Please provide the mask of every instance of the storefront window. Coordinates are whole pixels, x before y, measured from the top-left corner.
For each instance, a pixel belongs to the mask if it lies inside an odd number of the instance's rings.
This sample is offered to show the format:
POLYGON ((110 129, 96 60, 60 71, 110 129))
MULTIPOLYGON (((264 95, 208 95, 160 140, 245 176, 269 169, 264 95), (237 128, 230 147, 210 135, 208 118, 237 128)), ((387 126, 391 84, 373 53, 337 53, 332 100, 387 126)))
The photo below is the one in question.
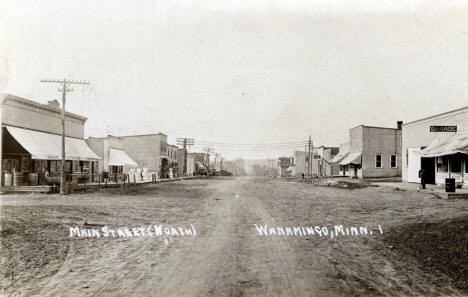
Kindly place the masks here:
POLYGON ((19 160, 17 159, 3 159, 2 169, 6 171, 12 172, 13 171, 19 171, 19 160))
POLYGON ((437 172, 448 172, 448 156, 444 156, 442 157, 437 157, 437 172))
POLYGON ((34 169, 33 167, 34 172, 45 172, 47 169, 47 161, 45 160, 34 160, 34 169))
POLYGON ((461 171, 461 164, 462 160, 460 155, 457 154, 455 155, 450 156, 450 166, 451 172, 458 173, 462 172, 461 171))

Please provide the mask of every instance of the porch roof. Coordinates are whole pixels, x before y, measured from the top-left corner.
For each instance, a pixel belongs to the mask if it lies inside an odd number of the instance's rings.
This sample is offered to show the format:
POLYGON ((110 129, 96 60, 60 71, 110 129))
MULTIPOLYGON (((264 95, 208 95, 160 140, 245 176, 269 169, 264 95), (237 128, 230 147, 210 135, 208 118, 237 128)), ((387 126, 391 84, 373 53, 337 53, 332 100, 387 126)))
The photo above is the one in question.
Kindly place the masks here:
POLYGON ((436 157, 455 154, 458 153, 468 154, 468 133, 462 134, 457 133, 452 135, 439 137, 437 138, 428 146, 420 152, 422 157, 436 157))
MULTIPOLYGON (((6 128, 11 135, 24 147, 24 149, 30 153, 32 159, 51 160, 61 160, 62 152, 62 140, 60 135, 30 130, 16 127, 6 126, 6 128)), ((81 139, 69 137, 65 137, 65 156, 66 160, 79 160, 88 161, 101 159, 89 148, 84 139, 81 139)))
POLYGON ((336 155, 330 160, 330 163, 337 163, 342 161, 349 153, 350 152, 345 151, 341 151, 343 152, 340 152, 336 155))
POLYGON ((122 150, 118 149, 110 148, 109 159, 109 165, 116 166, 137 166, 137 163, 129 156, 122 150))
POLYGON ((361 152, 353 152, 355 153, 350 153, 339 163, 340 165, 357 164, 361 164, 361 152))

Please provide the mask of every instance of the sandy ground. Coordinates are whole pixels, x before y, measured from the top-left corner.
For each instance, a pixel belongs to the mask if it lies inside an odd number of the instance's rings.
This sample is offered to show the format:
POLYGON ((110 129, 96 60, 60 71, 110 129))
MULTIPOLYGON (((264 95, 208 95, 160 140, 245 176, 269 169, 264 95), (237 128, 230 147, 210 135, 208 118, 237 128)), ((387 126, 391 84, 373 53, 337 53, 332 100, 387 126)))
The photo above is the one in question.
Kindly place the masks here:
POLYGON ((380 224, 384 233, 393 232, 403 225, 462 217, 468 215, 468 200, 441 200, 429 194, 375 187, 352 190, 262 178, 220 178, 209 180, 195 180, 153 185, 130 189, 126 194, 120 194, 118 190, 106 190, 90 194, 66 196, 50 195, 9 195, 1 197, 1 257, 2 273, 1 288, 4 296, 462 296, 468 293, 455 288, 450 277, 439 271, 427 271, 413 258, 393 251, 382 239, 384 235, 377 231, 380 224), (117 238, 69 238, 69 228, 136 227, 156 224, 178 227, 194 225, 197 236, 176 236, 117 238), (337 224, 348 226, 368 226, 375 232, 371 236, 351 236, 259 236, 254 224, 273 226, 325 226, 330 229, 337 224))

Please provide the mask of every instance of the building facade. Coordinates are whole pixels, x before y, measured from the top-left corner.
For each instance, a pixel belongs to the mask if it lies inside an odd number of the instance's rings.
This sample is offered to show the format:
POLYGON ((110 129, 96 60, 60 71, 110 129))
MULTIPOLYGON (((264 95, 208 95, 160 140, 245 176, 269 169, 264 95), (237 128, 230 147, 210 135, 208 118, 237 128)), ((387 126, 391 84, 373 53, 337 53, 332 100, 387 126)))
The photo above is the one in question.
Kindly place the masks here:
POLYGON ((167 145, 168 150, 168 154, 167 152, 169 165, 169 170, 168 175, 169 173, 169 178, 178 177, 180 176, 179 168, 178 155, 178 147, 174 145, 170 144, 167 145))
POLYGON ((168 152, 167 135, 162 133, 157 133, 153 134, 138 135, 124 136, 115 136, 118 138, 129 157, 137 163, 138 167, 150 172, 154 172, 161 178, 169 177, 169 159, 168 152))
MULTIPOLYGON (((339 175, 339 164, 331 162, 332 158, 339 153, 339 147, 329 147, 321 146, 319 147, 314 147, 313 152, 311 171, 313 176, 330 177, 335 175, 339 175)), ((309 155, 307 151, 295 151, 293 158, 293 175, 299 177, 303 174, 308 177, 309 169, 309 155)))
POLYGON ((117 137, 110 135, 106 137, 98 138, 91 137, 86 140, 89 147, 101 158, 101 162, 99 162, 98 170, 99 172, 111 177, 111 179, 119 179, 121 175, 124 175, 129 173, 131 169, 135 169, 138 165, 125 151, 123 141, 117 137))
POLYGON ((409 182, 420 182, 419 171, 424 169, 427 183, 432 184, 443 184, 448 177, 455 178, 457 183, 468 184, 468 168, 467 164, 468 146, 468 106, 462 108, 410 122, 403 125, 402 141, 403 163, 402 180, 409 182))
MULTIPOLYGON (((6 186, 17 185, 39 185, 43 184, 56 185, 60 184, 60 179, 62 152, 62 135, 61 112, 58 102, 54 100, 47 104, 41 104, 34 101, 8 94, 1 94, 1 121, 2 127, 1 132, 2 184, 6 186)), ((100 158, 91 150, 84 139, 84 126, 87 118, 68 112, 65 115, 65 157, 66 161, 65 166, 66 177, 68 182, 77 182, 85 176, 87 180, 94 181, 98 172, 100 158)))
POLYGON ((278 157, 277 170, 278 170, 277 175, 281 177, 285 177, 293 175, 292 174, 292 168, 291 170, 290 168, 293 163, 293 161, 291 157, 280 157, 279 159, 278 157), (288 171, 289 168, 290 170, 288 171))
POLYGON ((396 177, 401 176, 401 152, 402 122, 397 122, 397 128, 374 127, 361 125, 349 130, 349 142, 340 146, 340 151, 331 162, 340 164, 340 175, 359 178, 373 178, 396 177))

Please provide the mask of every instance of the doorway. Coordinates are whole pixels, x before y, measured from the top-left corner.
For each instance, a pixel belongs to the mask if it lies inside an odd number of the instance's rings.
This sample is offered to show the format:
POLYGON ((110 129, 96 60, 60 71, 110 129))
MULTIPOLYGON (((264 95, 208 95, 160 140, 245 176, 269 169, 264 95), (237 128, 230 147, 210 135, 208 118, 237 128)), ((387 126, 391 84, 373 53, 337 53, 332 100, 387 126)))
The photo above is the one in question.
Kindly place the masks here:
POLYGON ((421 170, 424 169, 426 174, 426 183, 429 184, 435 184, 435 157, 431 157, 427 158, 425 157, 421 157, 421 170))

